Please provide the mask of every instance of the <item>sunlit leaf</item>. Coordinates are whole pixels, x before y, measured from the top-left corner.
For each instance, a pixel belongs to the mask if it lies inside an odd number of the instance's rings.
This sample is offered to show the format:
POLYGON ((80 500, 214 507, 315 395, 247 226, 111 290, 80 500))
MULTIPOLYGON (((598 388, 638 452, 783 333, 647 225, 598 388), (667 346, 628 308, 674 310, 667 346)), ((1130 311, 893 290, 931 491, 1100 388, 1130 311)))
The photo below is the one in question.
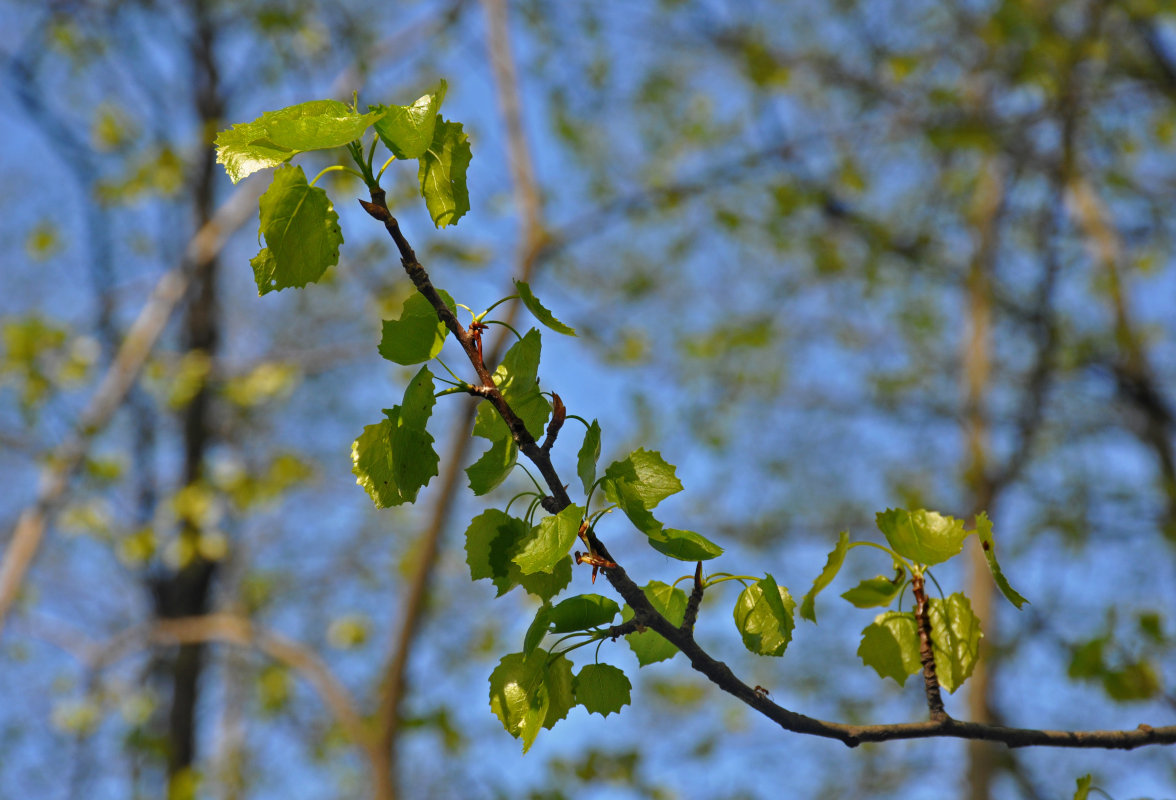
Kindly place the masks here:
POLYGON ((516 280, 515 285, 524 304, 528 308, 538 321, 552 330, 565 335, 576 336, 575 330, 569 326, 555 318, 552 312, 545 307, 534 294, 526 282, 516 280))
POLYGON ((921 669, 917 625, 913 613, 885 612, 875 618, 874 622, 863 630, 861 641, 857 653, 865 665, 874 668, 881 678, 890 677, 903 686, 907 678, 921 669))
POLYGON ((467 134, 463 132, 461 123, 449 122, 438 116, 435 125, 434 138, 428 148, 419 158, 418 180, 431 217, 437 227, 442 228, 456 223, 469 211, 470 205, 466 174, 472 156, 467 134))
POLYGON ((814 581, 812 586, 802 599, 800 610, 800 616, 812 622, 816 623, 815 606, 815 599, 818 593, 828 586, 836 576, 844 561, 849 543, 848 533, 843 531, 839 535, 838 543, 828 556, 827 561, 822 571, 814 581))
POLYGON ((490 706, 505 728, 513 737, 522 739, 524 752, 528 751, 545 721, 551 704, 546 679, 547 652, 538 649, 525 656, 521 653, 513 653, 502 658, 490 677, 490 706))
POLYGON ((577 456, 577 473, 582 483, 585 494, 589 493, 596 478, 596 467, 601 449, 601 430, 598 421, 594 419, 587 429, 583 442, 577 456))
POLYGON ((566 718, 567 714, 576 704, 574 690, 574 680, 571 661, 562 654, 548 661, 545 669, 544 678, 549 697, 549 704, 542 727, 550 729, 560 720, 566 718))
MULTIPOLYGON (((644 587, 643 591, 653 607, 672 624, 677 626, 682 624, 687 603, 687 596, 682 590, 657 581, 652 581, 644 587)), ((626 640, 637 658, 640 666, 644 666, 673 657, 679 651, 675 646, 659 634, 651 630, 626 635, 626 640)), ((623 619, 627 621, 633 617, 633 611, 627 604, 622 611, 623 619)))
POLYGON ((569 505, 558 514, 546 517, 533 530, 526 540, 521 550, 513 559, 525 575, 540 572, 550 572, 559 560, 565 558, 575 541, 584 512, 583 506, 569 505))
MULTIPOLYGON (((402 365, 413 365, 427 361, 437 356, 441 352, 448 330, 440 320, 433 306, 421 293, 414 291, 405 301, 398 319, 384 321, 382 325, 382 337, 379 346, 379 354, 386 359, 402 365)), ((440 296, 452 312, 456 309, 453 299, 445 291, 439 291, 440 296)))
POLYGON ((359 114, 343 103, 335 100, 321 100, 307 102, 266 113, 252 122, 234 125, 216 136, 217 162, 223 165, 234 183, 259 170, 280 165, 301 152, 344 146, 359 137, 381 116, 381 112, 359 114))
POLYGON ((723 549, 696 532, 669 528, 665 528, 657 532, 647 534, 649 543, 654 549, 663 554, 684 561, 698 561, 711 559, 723 554, 723 549))
POLYGON ((889 605, 900 592, 904 584, 905 573, 897 580, 881 575, 863 581, 840 596, 858 608, 869 608, 889 605))
POLYGON ((414 501, 418 493, 437 472, 439 459, 433 447, 433 437, 427 432, 426 425, 435 402, 433 391, 433 376, 427 367, 422 367, 406 389, 402 405, 385 411, 386 419, 376 425, 366 426, 362 435, 352 445, 353 472, 357 478, 357 483, 367 491, 378 509, 414 501))
POLYGON ((627 483, 645 508, 651 510, 657 506, 660 501, 682 490, 682 485, 675 473, 675 467, 664 460, 659 452, 639 449, 623 459, 612 463, 604 472, 610 483, 605 484, 606 496, 613 502, 618 502, 615 484, 627 483))
POLYGON ((323 189, 309 186, 301 166, 287 166, 274 172, 272 183, 260 199, 260 230, 265 238, 266 246, 251 262, 259 295, 292 287, 298 288, 319 280, 327 269, 338 262, 338 251, 343 239, 338 223, 338 216, 323 189))
POLYGON ((877 525, 895 552, 920 564, 934 565, 945 561, 961 552, 967 534, 961 521, 932 511, 922 510, 889 509, 876 515, 877 525))
POLYGON ((408 106, 373 106, 368 110, 382 114, 375 123, 375 129, 384 145, 399 159, 415 159, 422 156, 433 141, 438 114, 447 90, 447 83, 442 79, 438 87, 408 106))
POLYGON ((796 605, 786 588, 778 586, 771 574, 745 588, 738 597, 733 612, 736 626, 747 649, 756 654, 768 656, 782 656, 791 639, 794 626, 793 613, 796 605))
POLYGON ((998 588, 1007 600, 1019 609, 1028 601, 1011 587, 1003 573, 996 557, 996 549, 992 529, 992 524, 985 512, 981 512, 976 516, 975 529, 984 555, 991 573, 998 588))
POLYGON ((929 614, 932 642, 937 674, 940 684, 951 693, 959 688, 972 673, 979 656, 979 644, 982 637, 980 622, 973 612, 968 598, 960 593, 954 593, 944 601, 937 598, 929 599, 929 614))

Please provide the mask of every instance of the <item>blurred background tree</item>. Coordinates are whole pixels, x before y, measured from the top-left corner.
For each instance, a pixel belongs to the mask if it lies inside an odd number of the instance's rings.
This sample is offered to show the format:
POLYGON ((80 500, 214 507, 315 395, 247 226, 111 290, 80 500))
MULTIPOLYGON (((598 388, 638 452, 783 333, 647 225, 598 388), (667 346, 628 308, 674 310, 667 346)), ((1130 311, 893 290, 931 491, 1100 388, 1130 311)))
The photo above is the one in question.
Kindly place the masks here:
MULTIPOLYGON (((440 284, 487 305, 524 274, 582 338, 547 344, 545 385, 605 429, 605 458, 639 445, 665 450, 687 484, 671 513, 728 547, 722 568, 767 568, 797 593, 808 588, 837 529, 867 535, 874 510, 901 505, 994 517, 1007 572, 1033 605, 1018 616, 992 601, 985 570, 939 576, 966 585, 986 629, 983 668, 948 706, 959 717, 1045 727, 1126 727, 1169 719, 1175 707, 1172 608, 1176 606, 1176 269, 1171 265, 1176 9, 1163 2, 668 2, 639 4, 460 2, 5 2, 1 8, 7 206, 0 400, 6 569, 18 525, 41 515, 48 527, 0 640, 6 701, 0 709, 0 783, 15 796, 316 796, 755 797, 760 796, 1059 797, 1086 771, 1115 798, 1173 789, 1171 753, 1014 752, 944 740, 846 748, 783 734, 711 690, 678 660, 643 670, 631 710, 605 721, 578 713, 523 758, 486 707, 486 678, 501 653, 516 647, 532 615, 526 599, 495 602, 468 578, 460 534, 478 506, 463 488, 470 407, 448 402, 441 474, 413 510, 375 513, 348 473, 347 446, 407 377, 375 356, 379 325, 409 292, 393 254, 357 208, 339 206, 348 240, 327 289, 254 298, 247 228, 262 186, 233 188, 212 162, 211 135, 269 109, 322 96, 404 104, 447 77, 449 110, 472 134, 471 213, 457 229, 434 233, 404 175, 388 188, 410 238, 440 284), (167 629, 168 619, 218 613, 202 629, 167 629), (104 375, 129 386, 102 416, 104 375), (152 344, 142 371, 126 369, 135 344, 152 344)), ((722 606, 707 597, 698 633, 787 707, 852 722, 910 719, 923 714, 918 686, 882 684, 853 655, 863 613, 824 599, 820 629, 803 626, 784 661, 747 660, 722 606)), ((681 567, 626 543, 619 525, 607 541, 635 576, 673 581, 681 567)), ((332 196, 363 195, 361 184, 338 177, 332 196)), ((601 657, 634 666, 620 644, 601 657)))

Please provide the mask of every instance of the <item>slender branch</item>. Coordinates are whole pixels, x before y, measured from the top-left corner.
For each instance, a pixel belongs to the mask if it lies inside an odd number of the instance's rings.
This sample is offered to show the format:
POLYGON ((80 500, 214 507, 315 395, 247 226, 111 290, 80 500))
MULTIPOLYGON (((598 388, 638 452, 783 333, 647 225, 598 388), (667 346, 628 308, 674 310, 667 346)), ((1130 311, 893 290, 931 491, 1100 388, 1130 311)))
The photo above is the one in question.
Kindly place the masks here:
POLYGON ((693 589, 687 603, 681 628, 685 633, 692 633, 697 617, 705 587, 702 577, 702 561, 696 563, 694 577, 693 589))
POLYGON ((918 630, 920 646, 920 659, 923 669, 924 687, 928 706, 932 720, 941 720, 947 718, 939 684, 934 657, 928 599, 926 595, 924 575, 915 571, 912 575, 911 586, 915 601, 914 613, 918 630))

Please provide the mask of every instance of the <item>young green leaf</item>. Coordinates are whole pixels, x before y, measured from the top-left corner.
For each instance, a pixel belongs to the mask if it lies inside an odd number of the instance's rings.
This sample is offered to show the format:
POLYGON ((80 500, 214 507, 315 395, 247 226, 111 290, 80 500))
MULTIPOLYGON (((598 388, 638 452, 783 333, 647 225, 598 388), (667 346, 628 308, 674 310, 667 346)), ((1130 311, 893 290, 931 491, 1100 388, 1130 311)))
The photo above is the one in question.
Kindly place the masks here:
POLYGON ((1005 577, 997 560, 991 522, 985 512, 981 512, 976 516, 975 529, 990 571, 998 588, 1007 600, 1019 609, 1028 602, 1025 598, 1013 589, 1005 577))
POLYGON ((582 482, 585 494, 589 493, 596 478, 596 468, 601 449, 601 430, 598 421, 594 419, 586 431, 582 446, 578 452, 577 461, 577 473, 582 482))
POLYGON ((663 524, 655 518, 645 505, 639 494, 636 486, 626 481, 606 481, 605 485, 606 491, 616 503, 634 526, 651 538, 663 534, 663 524))
POLYGON ((639 449, 623 459, 612 463, 605 471, 605 476, 611 482, 604 484, 606 495, 611 502, 618 502, 617 484, 626 483, 632 487, 636 497, 644 508, 651 510, 657 506, 660 501, 682 490, 683 486, 676 476, 674 466, 667 463, 659 452, 639 449))
POLYGON ((467 560, 473 581, 484 578, 493 580, 500 596, 518 584, 515 573, 521 576, 512 560, 519 544, 528 535, 530 528, 524 520, 512 517, 497 509, 489 509, 473 519, 466 531, 466 544, 467 560))
POLYGON ((921 669, 917 624, 913 614, 890 611, 878 615, 873 623, 864 629, 857 653, 865 665, 874 668, 881 678, 892 677, 901 687, 908 677, 921 669))
POLYGON ((526 282, 516 280, 515 285, 524 304, 528 308, 538 321, 554 331, 565 335, 576 336, 575 330, 569 326, 555 318, 551 311, 544 307, 526 282))
MULTIPOLYGON (((379 354, 386 359, 401 365, 412 365, 428 361, 437 356, 441 352, 447 333, 447 327, 438 319, 436 311, 425 296, 415 291, 405 300, 398 320, 384 320, 382 327, 382 337, 379 346, 379 354)), ((446 292, 440 290, 440 296, 452 312, 456 307, 454 301, 446 292)))
MULTIPOLYGON (((658 581, 652 581, 644 587, 643 591, 653 607, 675 626, 681 625, 683 620, 687 603, 687 595, 681 590, 658 581)), ((626 639, 638 660, 640 667, 671 658, 679 651, 675 646, 655 631, 648 630, 627 635, 626 639)), ((622 611, 622 618, 627 621, 633 617, 633 611, 627 604, 622 611)))
POLYGON ((666 528, 654 533, 648 533, 649 544, 657 551, 676 559, 692 562, 712 559, 722 554, 723 549, 696 532, 684 530, 666 528))
POLYGON ((837 574, 843 564, 849 543, 848 533, 843 531, 839 535, 838 543, 828 556, 827 561, 820 575, 815 579, 811 588, 804 596, 800 608, 800 616, 816 624, 815 605, 815 598, 817 594, 830 584, 837 574))
POLYGON ((300 288, 321 278, 327 268, 337 263, 339 247, 343 241, 337 214, 323 189, 309 186, 301 166, 288 166, 275 171, 271 184, 260 199, 260 232, 265 235, 266 247, 250 261, 259 295, 292 287, 300 288))
POLYGON ((564 590, 570 583, 572 579, 572 559, 569 554, 558 561, 550 572, 539 571, 532 574, 524 574, 513 561, 510 565, 511 574, 526 592, 547 602, 564 590))
POLYGON ((576 704, 574 692, 574 680, 571 661, 561 654, 549 660, 545 670, 544 679, 549 697, 549 706, 543 722, 543 728, 550 729, 560 720, 566 718, 567 714, 576 704))
POLYGON ((463 132, 461 123, 449 122, 437 115, 433 139, 427 150, 419 157, 418 180, 431 217, 438 229, 456 223, 470 208, 466 174, 472 155, 467 135, 463 132))
POLYGON ((869 608, 889 605, 900 592, 904 584, 903 578, 906 573, 902 573, 897 581, 883 575, 879 575, 871 579, 864 580, 856 586, 841 595, 846 600, 858 608, 869 608))
POLYGON ((488 493, 501 484, 511 472, 517 461, 518 448, 512 439, 504 438, 498 440, 472 465, 466 469, 470 487, 476 496, 480 496, 488 493))
POLYGON ((595 594, 583 594, 564 599, 549 612, 548 619, 552 625, 551 632, 556 633, 579 631, 610 623, 621 610, 614 600, 595 594))
POLYGON ((934 565, 945 561, 961 552, 967 534, 961 521, 932 511, 922 510, 889 509, 876 514, 877 525, 895 552, 920 564, 934 565))
POLYGON ((525 574, 540 572, 551 572, 557 562, 566 557, 576 539, 584 511, 583 506, 569 505, 558 514, 544 518, 527 539, 518 554, 514 556, 513 560, 525 574))
POLYGON ((359 138, 382 114, 378 111, 360 115, 343 103, 335 100, 321 100, 307 102, 270 112, 249 123, 236 124, 216 136, 217 162, 223 165, 234 183, 259 170, 279 165, 302 152, 343 146, 359 138))
MULTIPOLYGON (((541 437, 551 409, 550 405, 539 389, 537 373, 541 351, 541 337, 538 329, 532 329, 507 351, 493 375, 494 382, 507 402, 524 423, 529 433, 536 439, 541 437)), ((510 437, 510 432, 498 413, 489 402, 483 402, 479 407, 472 434, 494 441, 510 437)))
POLYGON ((398 158, 406 160, 420 158, 427 150, 433 141, 438 114, 447 90, 447 83, 441 79, 439 86, 433 91, 421 97, 410 106, 373 106, 368 109, 382 114, 375 123, 375 129, 384 145, 398 158))
POLYGON ((436 400, 433 394, 433 377, 427 367, 423 367, 406 389, 402 405, 385 411, 386 419, 376 425, 366 426, 362 435, 352 445, 353 472, 359 484, 369 493, 378 509, 414 501, 419 491, 437 472, 439 459, 432 445, 434 440, 425 428, 436 400))
POLYGON ((1076 790, 1073 796, 1073 800, 1088 800, 1092 785, 1092 774, 1087 774, 1076 779, 1076 790))
POLYGON ((979 656, 979 643, 982 636, 980 622, 973 612, 967 597, 960 593, 955 593, 946 598, 946 602, 937 598, 929 599, 929 614, 936 669, 940 684, 950 692, 954 693, 972 673, 979 656))
POLYGON ((590 713, 596 713, 606 716, 610 713, 618 713, 623 706, 630 704, 632 686, 624 672, 615 666, 604 664, 591 664, 583 667, 576 676, 574 684, 575 699, 577 704, 582 706, 590 713))
POLYGON ((535 616, 526 633, 524 638, 523 655, 529 655, 541 643, 550 626, 550 613, 553 607, 545 601, 536 612, 535 616))
POLYGON ((795 603, 786 588, 778 586, 771 575, 766 575, 763 579, 745 588, 739 596, 734 608, 734 620, 747 649, 756 654, 768 656, 782 656, 791 639, 794 626, 793 614, 795 603))
POLYGON ((490 706, 505 728, 513 737, 522 739, 524 753, 530 748, 546 719, 551 703, 546 677, 547 652, 538 650, 526 655, 517 652, 503 657, 490 676, 490 706))

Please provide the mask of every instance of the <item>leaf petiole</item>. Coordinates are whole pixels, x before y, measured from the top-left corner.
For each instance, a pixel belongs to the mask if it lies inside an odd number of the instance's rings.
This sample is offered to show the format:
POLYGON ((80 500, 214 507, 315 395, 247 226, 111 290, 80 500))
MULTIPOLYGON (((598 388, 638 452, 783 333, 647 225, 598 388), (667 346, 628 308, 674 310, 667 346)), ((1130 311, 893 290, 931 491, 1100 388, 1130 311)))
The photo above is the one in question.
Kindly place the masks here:
POLYGON ((309 183, 310 186, 314 186, 318 179, 328 172, 339 171, 347 172, 363 180, 363 175, 356 171, 343 165, 332 165, 321 170, 309 183))

